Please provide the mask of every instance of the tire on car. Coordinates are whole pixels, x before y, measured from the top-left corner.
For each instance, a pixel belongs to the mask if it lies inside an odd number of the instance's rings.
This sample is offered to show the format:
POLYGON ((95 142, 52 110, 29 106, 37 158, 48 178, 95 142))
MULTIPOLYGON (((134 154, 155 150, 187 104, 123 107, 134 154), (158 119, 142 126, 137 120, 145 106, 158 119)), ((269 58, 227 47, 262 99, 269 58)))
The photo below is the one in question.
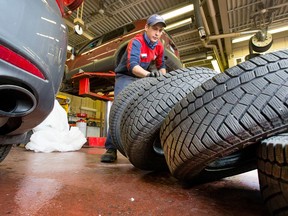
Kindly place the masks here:
POLYGON ((115 98, 110 111, 109 122, 109 131, 112 138, 113 143, 116 148, 122 155, 126 156, 126 154, 121 141, 121 135, 120 128, 122 116, 124 111, 126 107, 130 102, 133 98, 135 94, 139 91, 147 84, 149 79, 154 79, 150 77, 146 77, 148 78, 143 78, 135 81, 123 89, 115 98))
POLYGON ((207 81, 190 93, 175 106, 166 118, 161 128, 160 136, 162 145, 170 171, 177 178, 183 180, 189 180, 194 179, 205 171, 206 168, 217 159, 222 158, 246 147, 258 143, 262 139, 287 130, 288 126, 288 51, 285 50, 256 57, 231 68, 207 81))
POLYGON ((211 77, 215 76, 217 72, 207 68, 196 67, 194 68, 179 69, 169 73, 162 77, 156 78, 149 80, 149 82, 143 89, 142 88, 126 107, 121 122, 121 136, 126 154, 129 160, 135 167, 146 170, 158 170, 167 169, 167 165, 162 150, 159 137, 159 131, 162 123, 168 113, 174 106, 181 99, 189 92, 211 77))
POLYGON ((288 141, 288 133, 283 133, 269 138, 262 141, 259 146, 258 153, 258 172, 260 188, 261 193, 265 204, 268 209, 272 215, 288 215, 288 159, 287 155, 288 141))

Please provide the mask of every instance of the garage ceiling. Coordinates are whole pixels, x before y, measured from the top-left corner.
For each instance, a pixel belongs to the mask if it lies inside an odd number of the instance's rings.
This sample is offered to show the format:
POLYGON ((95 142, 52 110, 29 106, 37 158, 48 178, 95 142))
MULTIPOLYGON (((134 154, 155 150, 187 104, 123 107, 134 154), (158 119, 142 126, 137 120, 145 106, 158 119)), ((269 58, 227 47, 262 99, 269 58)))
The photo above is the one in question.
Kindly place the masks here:
MULTIPOLYGON (((206 38, 201 40, 197 29, 196 20, 199 20, 195 14, 195 10, 191 12, 181 14, 180 16, 167 20, 167 25, 169 25, 191 17, 191 22, 168 30, 174 39, 177 46, 180 52, 181 58, 186 67, 198 65, 199 66, 212 67, 211 60, 207 60, 207 56, 212 56, 218 60, 222 69, 228 67, 227 62, 227 57, 232 53, 232 38, 238 34, 252 30, 258 30, 261 23, 269 29, 287 25, 288 17, 288 0, 204 0, 200 1, 201 7, 200 12, 206 34, 206 38)), ((154 13, 162 14, 190 4, 196 1, 178 0, 88 0, 84 0, 83 7, 74 12, 65 20, 69 28, 69 39, 68 44, 77 49, 85 44, 94 37, 97 37, 110 31, 125 25, 137 19, 145 19, 154 13), (85 32, 81 36, 74 33, 73 26, 80 22, 85 32)))

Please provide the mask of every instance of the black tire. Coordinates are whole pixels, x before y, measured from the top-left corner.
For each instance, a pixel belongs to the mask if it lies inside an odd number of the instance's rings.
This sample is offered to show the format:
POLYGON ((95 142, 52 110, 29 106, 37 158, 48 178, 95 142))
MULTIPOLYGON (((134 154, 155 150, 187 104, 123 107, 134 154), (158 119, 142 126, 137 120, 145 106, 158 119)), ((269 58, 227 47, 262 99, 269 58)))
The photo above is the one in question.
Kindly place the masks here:
POLYGON ((261 193, 265 204, 271 214, 277 216, 288 215, 288 159, 287 155, 288 151, 288 133, 271 137, 267 139, 262 141, 259 147, 258 154, 258 172, 260 188, 261 193))
POLYGON ((5 144, 0 145, 0 162, 2 162, 6 157, 10 151, 12 146, 12 144, 5 144))
POLYGON ((217 159, 231 154, 250 145, 258 143, 262 139, 287 130, 288 126, 288 97, 287 93, 288 89, 288 51, 285 50, 256 57, 231 68, 207 81, 197 88, 178 103, 171 111, 167 117, 161 128, 161 143, 167 159, 167 163, 172 174, 178 179, 187 180, 193 179, 211 163, 217 159))
POLYGON ((122 90, 117 96, 114 100, 113 104, 110 111, 109 122, 109 131, 113 141, 114 146, 117 148, 122 155, 126 156, 126 154, 121 141, 121 133, 120 129, 121 121, 124 110, 125 109, 127 105, 133 98, 136 93, 146 85, 149 79, 155 79, 150 77, 146 78, 145 78, 137 80, 132 83, 122 90))
POLYGON ((224 157, 222 157, 212 162, 195 177, 194 176, 193 181, 185 181, 185 178, 183 183, 188 184, 195 184, 214 181, 231 176, 257 169, 257 156, 256 152, 258 145, 251 145, 243 149, 224 157))
POLYGON ((250 54, 246 56, 245 57, 245 61, 249 60, 256 57, 258 57, 262 54, 257 53, 254 53, 250 54))
POLYGON ((167 169, 167 165, 165 159, 161 146, 159 136, 159 132, 161 125, 169 111, 173 108, 176 103, 184 97, 189 92, 211 77, 215 76, 217 72, 207 68, 194 67, 196 68, 177 69, 162 77, 153 80, 140 91, 138 91, 137 97, 134 97, 130 104, 127 105, 121 123, 121 139, 123 142, 125 151, 130 161, 135 167, 146 170, 158 170, 167 169))

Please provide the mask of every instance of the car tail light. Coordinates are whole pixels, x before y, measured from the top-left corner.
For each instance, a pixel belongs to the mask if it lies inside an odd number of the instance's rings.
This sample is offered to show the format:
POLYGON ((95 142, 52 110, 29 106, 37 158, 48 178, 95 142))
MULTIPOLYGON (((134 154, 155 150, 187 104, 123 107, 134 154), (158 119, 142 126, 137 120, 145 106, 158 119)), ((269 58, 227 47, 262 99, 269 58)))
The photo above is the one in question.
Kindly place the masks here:
POLYGON ((31 62, 20 55, 5 47, 1 45, 0 46, 0 59, 4 60, 5 61, 30 73, 40 78, 45 79, 45 77, 41 71, 33 64, 31 62))

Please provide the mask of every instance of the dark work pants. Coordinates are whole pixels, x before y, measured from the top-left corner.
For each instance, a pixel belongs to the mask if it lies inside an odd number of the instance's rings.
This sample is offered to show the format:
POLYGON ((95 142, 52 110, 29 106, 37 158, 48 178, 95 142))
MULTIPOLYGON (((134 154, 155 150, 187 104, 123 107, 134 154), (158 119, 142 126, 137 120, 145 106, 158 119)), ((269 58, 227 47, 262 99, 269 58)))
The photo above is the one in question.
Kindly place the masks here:
MULTIPOLYGON (((138 79, 140 79, 135 77, 125 75, 123 74, 116 74, 114 90, 114 98, 127 86, 131 83, 138 79)), ((105 148, 108 149, 116 149, 113 144, 112 138, 109 131, 108 130, 107 138, 105 144, 105 148)))

